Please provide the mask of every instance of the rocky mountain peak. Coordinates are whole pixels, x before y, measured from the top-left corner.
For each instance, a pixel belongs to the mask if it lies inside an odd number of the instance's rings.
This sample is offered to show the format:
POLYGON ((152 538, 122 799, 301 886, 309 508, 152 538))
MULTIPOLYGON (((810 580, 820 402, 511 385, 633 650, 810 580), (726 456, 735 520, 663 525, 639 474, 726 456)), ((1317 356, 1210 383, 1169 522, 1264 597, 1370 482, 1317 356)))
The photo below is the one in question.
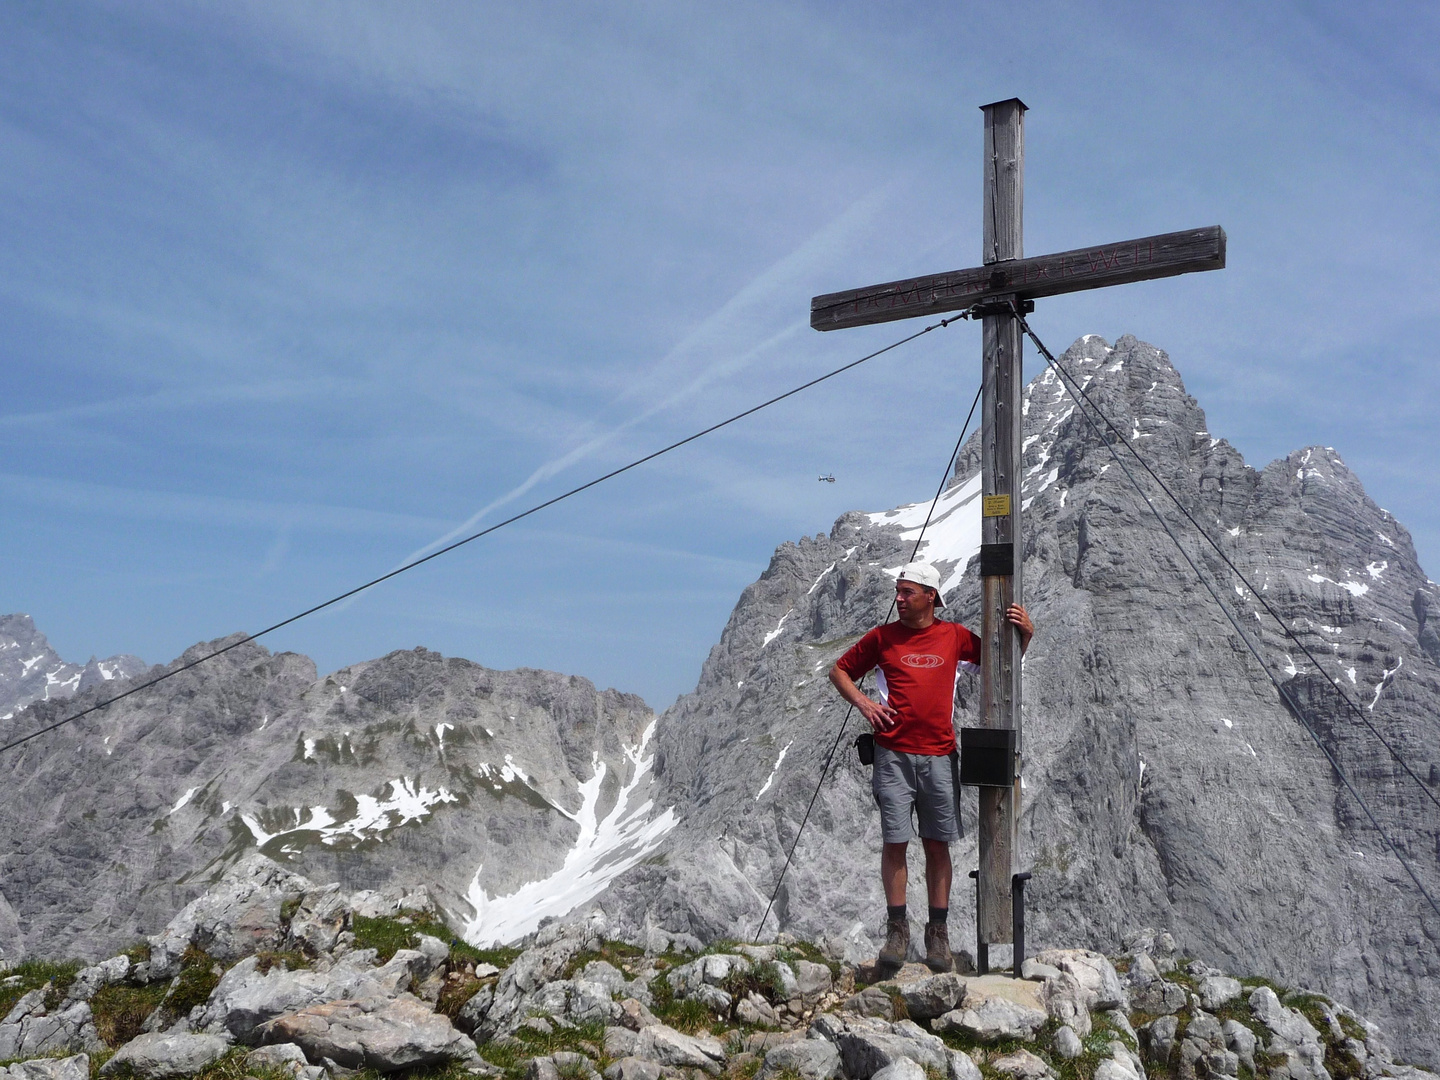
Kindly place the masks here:
POLYGON ((140 658, 120 653, 102 661, 92 656, 83 666, 65 662, 50 645, 44 634, 37 629, 29 614, 0 615, 0 719, 8 719, 33 701, 64 700, 93 687, 110 681, 127 679, 144 671, 147 667, 140 658))

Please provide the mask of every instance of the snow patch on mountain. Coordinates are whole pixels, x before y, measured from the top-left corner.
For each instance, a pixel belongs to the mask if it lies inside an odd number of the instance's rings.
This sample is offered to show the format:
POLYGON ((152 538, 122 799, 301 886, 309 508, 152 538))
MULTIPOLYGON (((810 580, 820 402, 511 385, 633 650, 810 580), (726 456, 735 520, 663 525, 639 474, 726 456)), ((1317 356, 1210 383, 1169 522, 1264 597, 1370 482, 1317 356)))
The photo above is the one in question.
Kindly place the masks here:
POLYGON ((654 754, 646 754, 656 727, 651 720, 637 746, 622 747, 632 769, 631 777, 620 789, 613 807, 602 819, 596 814, 607 766, 596 753, 592 758, 593 777, 579 784, 580 809, 573 814, 557 806, 558 810, 579 825, 579 835, 560 868, 545 878, 527 883, 507 896, 490 897, 479 882, 483 864, 477 867, 465 897, 474 914, 464 923, 463 938, 477 948, 508 943, 535 931, 544 918, 562 916, 601 893, 611 882, 650 853, 680 821, 672 807, 652 817, 653 801, 648 799, 631 809, 630 800, 646 781, 654 762, 654 754))

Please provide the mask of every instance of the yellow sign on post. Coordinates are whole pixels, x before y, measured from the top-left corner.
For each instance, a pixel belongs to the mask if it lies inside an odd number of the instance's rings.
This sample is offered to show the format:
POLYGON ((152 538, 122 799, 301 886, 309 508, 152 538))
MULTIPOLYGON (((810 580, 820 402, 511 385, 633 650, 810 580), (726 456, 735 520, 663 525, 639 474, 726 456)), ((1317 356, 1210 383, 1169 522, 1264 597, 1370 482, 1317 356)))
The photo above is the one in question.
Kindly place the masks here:
POLYGON ((983 497, 982 504, 982 513, 984 517, 1002 517, 1009 516, 1011 512, 1011 496, 1007 494, 998 494, 983 497))

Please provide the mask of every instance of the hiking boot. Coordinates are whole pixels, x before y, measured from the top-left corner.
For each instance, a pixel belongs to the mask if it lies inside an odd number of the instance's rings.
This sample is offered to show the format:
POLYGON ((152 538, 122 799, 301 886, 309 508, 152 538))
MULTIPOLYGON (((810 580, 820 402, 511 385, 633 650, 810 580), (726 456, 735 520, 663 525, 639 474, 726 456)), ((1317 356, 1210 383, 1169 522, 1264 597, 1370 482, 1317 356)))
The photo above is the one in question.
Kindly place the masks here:
POLYGON ((953 967, 953 959, 948 939, 948 926, 944 923, 928 923, 925 929, 925 943, 926 955, 925 962, 934 972, 950 972, 953 967))
POLYGON ((878 964, 883 967, 898 968, 905 963, 909 947, 909 927, 908 918, 899 920, 887 920, 887 934, 885 942, 878 954, 878 964))

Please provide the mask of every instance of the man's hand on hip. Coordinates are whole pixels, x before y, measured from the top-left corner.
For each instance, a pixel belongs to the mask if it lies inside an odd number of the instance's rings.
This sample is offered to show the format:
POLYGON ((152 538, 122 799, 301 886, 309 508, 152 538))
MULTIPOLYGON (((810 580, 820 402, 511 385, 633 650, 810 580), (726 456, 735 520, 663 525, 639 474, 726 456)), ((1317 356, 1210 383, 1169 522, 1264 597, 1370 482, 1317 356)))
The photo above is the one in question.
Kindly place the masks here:
POLYGON ((898 718, 895 710, 887 704, 876 702, 867 696, 862 695, 856 702, 856 706, 875 731, 881 733, 889 731, 898 726, 898 718))

